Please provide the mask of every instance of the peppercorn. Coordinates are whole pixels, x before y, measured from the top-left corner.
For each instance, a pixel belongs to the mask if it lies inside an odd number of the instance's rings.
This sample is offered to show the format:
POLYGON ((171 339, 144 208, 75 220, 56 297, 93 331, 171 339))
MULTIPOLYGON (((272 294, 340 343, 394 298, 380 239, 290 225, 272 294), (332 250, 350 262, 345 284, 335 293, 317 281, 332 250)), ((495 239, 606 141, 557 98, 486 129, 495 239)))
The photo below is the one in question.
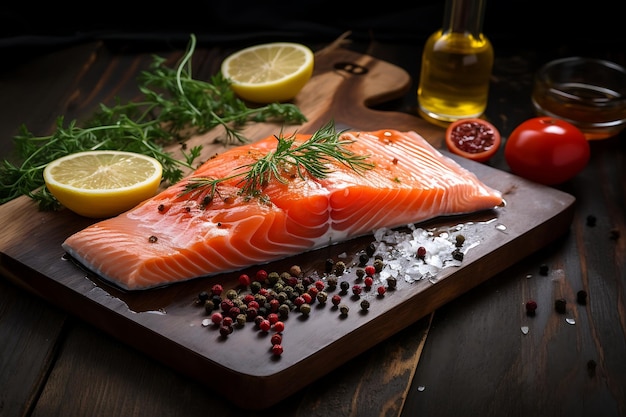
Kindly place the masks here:
POLYGON ((271 325, 270 321, 266 319, 262 319, 259 323, 259 327, 261 331, 266 332, 270 330, 271 329, 271 325))
POLYGON ((290 267, 289 271, 292 276, 298 277, 302 274, 302 270, 300 266, 298 265, 294 265, 290 267))
POLYGON ((255 281, 250 284, 250 289, 253 294, 257 294, 260 290, 262 288, 262 284, 260 282, 256 281, 255 281))
POLYGON ((370 257, 365 253, 360 253, 359 256, 359 266, 365 266, 369 260, 370 257))
POLYGON ((346 293, 349 289, 350 285, 349 282, 345 281, 342 281, 340 284, 340 288, 342 293, 346 293))
POLYGON ((352 287, 352 291, 355 296, 359 296, 362 292, 362 287, 359 285, 355 285, 352 287))
POLYGON ((233 332, 233 327, 228 325, 221 325, 219 329, 220 333, 220 334, 222 337, 226 337, 233 332))
POLYGON ((251 281, 250 277, 246 274, 241 274, 238 279, 241 286, 246 287, 250 285, 251 281))
POLYGON ((244 326, 247 320, 247 315, 242 313, 238 315, 237 315, 236 319, 237 325, 241 327, 244 326))
POLYGON ((369 276, 373 276, 376 272, 376 268, 372 265, 367 265, 364 270, 366 275, 369 276))
POLYGON ((307 316, 310 314, 311 310, 311 305, 307 303, 303 303, 299 308, 299 312, 306 316, 307 316))
POLYGON ((229 300, 234 300, 236 299, 238 295, 236 290, 232 289, 231 289, 226 292, 226 298, 231 299, 229 300))
POLYGON ((530 300, 526 302, 525 306, 527 315, 532 316, 534 316, 537 308, 537 304, 534 300, 530 300))
POLYGON ((318 302, 318 303, 322 304, 322 305, 326 303, 327 301, 328 296, 326 292, 322 291, 320 291, 319 293, 318 291, 316 298, 318 302))
POLYGON ((340 296, 335 294, 331 297, 331 301, 334 306, 338 306, 341 302, 341 300, 342 300, 340 296))
POLYGON ((335 265, 334 270, 336 275, 341 275, 345 272, 346 266, 344 262, 343 261, 339 261, 335 263, 335 265))
POLYGON ((274 333, 276 334, 273 334, 270 340, 270 341, 272 345, 280 345, 282 342, 282 335, 278 333, 274 333))
POLYGON ((369 289, 373 285, 373 281, 374 281, 372 277, 369 276, 364 279, 364 283, 365 287, 369 289))
POLYGON ((539 268, 539 274, 543 276, 547 276, 549 271, 549 268, 547 264, 541 264, 539 268))
POLYGON ((366 248, 366 253, 369 257, 373 256, 376 250, 376 247, 374 243, 372 241, 366 248))
POLYGON ((389 289, 395 289, 397 286, 397 281, 395 277, 388 277, 387 280, 387 285, 389 289))
POLYGON ((366 274, 364 269, 362 268, 357 268, 355 272, 356 278, 357 280, 361 280, 366 274))
POLYGON ((283 352, 284 349, 283 349, 282 345, 278 344, 272 346, 272 352, 274 356, 280 356, 283 352))
POLYGON ((338 282, 338 281, 337 277, 333 276, 329 276, 327 279, 326 283, 328 287, 328 290, 332 291, 336 289, 338 282))
POLYGON ((555 309, 558 313, 563 314, 567 313, 566 312, 566 300, 562 298, 560 299, 555 300, 555 309))
POLYGON ((211 317, 211 321, 215 324, 219 324, 222 322, 223 318, 222 314, 218 312, 214 312, 211 317))
POLYGON ((458 247, 462 247, 465 241, 465 236, 461 234, 455 236, 455 246, 458 247))
POLYGON ((452 253, 452 255, 453 259, 459 261, 463 261, 464 257, 464 255, 462 251, 458 248, 456 248, 452 253))
POLYGON ((380 273, 382 270, 384 266, 384 263, 382 259, 377 259, 373 262, 374 270, 378 273, 380 273))
POLYGON ((282 304, 279 306, 278 313, 282 320, 287 318, 289 314, 290 308, 288 304, 282 304))
POLYGON ((328 273, 332 272, 332 271, 334 267, 334 261, 331 259, 327 259, 325 262, 325 271, 328 273))
POLYGON ((370 306, 370 302, 368 300, 364 299, 363 299, 360 304, 361 309, 365 311, 367 311, 368 310, 370 306))
POLYGON ((270 272, 267 276, 267 282, 271 285, 273 285, 279 281, 280 277, 280 275, 276 272, 270 272))
POLYGON ((155 243, 159 240, 158 239, 156 236, 152 235, 148 238, 148 241, 151 243, 155 243))
POLYGON ((418 247, 416 255, 419 259, 424 260, 426 253, 426 248, 423 246, 419 246, 421 247, 418 247))
POLYGON ((380 297, 384 296, 384 295, 386 291, 385 287, 381 285, 382 286, 377 287, 377 292, 380 297))
POLYGON ((341 304, 340 306, 339 304, 339 309, 342 316, 346 316, 347 315, 349 311, 349 307, 347 305, 343 304, 341 304))
POLYGON ((581 305, 586 305, 587 303, 587 292, 583 290, 581 290, 577 292, 577 302, 581 305))
POLYGON ((215 304, 211 299, 207 299, 209 300, 206 300, 204 305, 205 311, 207 314, 211 314, 215 308, 215 304))

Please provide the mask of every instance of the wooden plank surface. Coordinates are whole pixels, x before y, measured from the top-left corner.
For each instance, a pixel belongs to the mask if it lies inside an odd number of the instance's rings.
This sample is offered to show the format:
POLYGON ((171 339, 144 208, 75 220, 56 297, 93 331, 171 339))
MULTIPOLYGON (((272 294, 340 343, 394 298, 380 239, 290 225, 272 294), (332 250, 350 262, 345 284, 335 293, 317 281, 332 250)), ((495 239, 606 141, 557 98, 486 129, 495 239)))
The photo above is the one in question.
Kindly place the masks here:
MULTIPOLYGON (((468 233, 479 233, 482 239, 480 245, 470 252, 462 267, 444 276, 434 285, 426 282, 402 289, 373 306, 367 315, 352 314, 337 326, 327 325, 337 322, 337 315, 328 309, 316 311, 306 323, 289 323, 288 336, 292 341, 280 361, 260 360, 257 349, 265 350, 267 345, 259 345, 254 332, 238 333, 242 340, 230 340, 224 343, 209 339, 199 323, 203 317, 191 304, 198 292, 218 279, 227 286, 235 281, 233 275, 192 282, 138 296, 122 293, 85 274, 63 259, 60 243, 68 234, 92 222, 69 213, 39 213, 28 199, 20 199, 0 207, 0 221, 8 226, 0 241, 1 258, 0 266, 22 285, 47 300, 81 317, 123 341, 210 386, 241 406, 265 407, 280 400, 402 329, 548 243, 567 230, 571 221, 571 207, 574 200, 570 195, 533 184, 487 166, 461 161, 488 183, 506 193, 507 205, 503 210, 474 217, 432 222, 431 227, 446 228, 460 222, 466 224, 468 233), (255 385, 258 398, 240 397, 241 383, 255 385), (232 346, 243 346, 242 351, 232 353, 232 346), (216 371, 222 378, 206 377, 216 371), (496 229, 496 225, 506 226, 505 230, 496 229)), ((396 67, 363 55, 341 50, 334 50, 318 56, 315 76, 296 101, 310 119, 304 129, 315 129, 332 117, 339 123, 364 130, 391 127, 403 130, 414 129, 433 142, 441 135, 441 130, 427 125, 419 119, 405 114, 372 111, 368 106, 404 93, 410 81, 407 75, 396 67), (367 69, 366 74, 357 76, 335 68, 335 63, 352 62, 367 69)), ((368 242, 365 238, 296 259, 309 271, 323 268, 319 261, 345 252, 351 257, 368 242)), ((276 126, 250 126, 259 137, 275 133, 276 126)), ((211 144, 211 137, 193 139, 211 144)), ((284 264, 276 263, 276 269, 292 263, 293 259, 284 264)))

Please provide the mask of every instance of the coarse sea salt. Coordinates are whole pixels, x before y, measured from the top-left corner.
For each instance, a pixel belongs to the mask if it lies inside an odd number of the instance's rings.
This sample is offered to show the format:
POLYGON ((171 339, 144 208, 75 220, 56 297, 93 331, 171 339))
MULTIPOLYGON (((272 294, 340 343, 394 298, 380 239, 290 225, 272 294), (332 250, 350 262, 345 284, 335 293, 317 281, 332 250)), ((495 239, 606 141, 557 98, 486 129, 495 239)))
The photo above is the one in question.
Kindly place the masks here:
MULTIPOLYGON (((412 225, 407 225, 408 230, 395 230, 384 228, 378 229, 374 232, 375 246, 375 254, 381 256, 384 261, 384 266, 380 273, 381 281, 391 277, 404 280, 409 283, 425 279, 436 281, 438 275, 444 268, 462 265, 462 261, 454 258, 453 254, 455 250, 459 250, 464 254, 477 243, 465 241, 462 248, 457 248, 455 244, 451 239, 451 233, 447 232, 436 233, 431 230, 422 229, 412 225), (416 256, 419 247, 425 247, 426 254, 422 260, 416 256)), ((453 230, 459 231, 462 227, 459 226, 453 230)))

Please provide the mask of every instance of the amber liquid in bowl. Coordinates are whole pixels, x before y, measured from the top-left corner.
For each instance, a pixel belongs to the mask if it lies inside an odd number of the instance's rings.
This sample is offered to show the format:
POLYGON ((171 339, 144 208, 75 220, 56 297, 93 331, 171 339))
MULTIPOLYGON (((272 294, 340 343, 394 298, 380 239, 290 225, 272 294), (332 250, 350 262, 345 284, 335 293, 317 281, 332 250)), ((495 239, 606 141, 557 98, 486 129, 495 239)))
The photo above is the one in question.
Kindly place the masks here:
POLYGON ((597 62, 578 62, 574 60, 563 62, 560 66, 550 67, 539 72, 536 78, 532 94, 532 102, 538 114, 563 119, 579 127, 589 140, 603 139, 617 135, 626 125, 626 72, 622 73, 623 81, 616 80, 616 76, 620 76, 620 67, 605 69, 597 62), (610 71, 610 75, 603 75, 600 71, 610 71))

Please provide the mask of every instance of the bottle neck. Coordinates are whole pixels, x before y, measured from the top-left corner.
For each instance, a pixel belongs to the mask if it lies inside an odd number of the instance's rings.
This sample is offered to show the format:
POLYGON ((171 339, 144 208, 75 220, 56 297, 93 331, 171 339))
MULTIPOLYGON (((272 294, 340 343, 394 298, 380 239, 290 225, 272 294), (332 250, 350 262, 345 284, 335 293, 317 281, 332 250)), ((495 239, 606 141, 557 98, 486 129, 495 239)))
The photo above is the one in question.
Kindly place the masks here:
POLYGON ((486 0, 446 0, 445 6, 443 26, 443 32, 451 32, 469 34, 475 37, 481 36, 486 4, 486 0))

